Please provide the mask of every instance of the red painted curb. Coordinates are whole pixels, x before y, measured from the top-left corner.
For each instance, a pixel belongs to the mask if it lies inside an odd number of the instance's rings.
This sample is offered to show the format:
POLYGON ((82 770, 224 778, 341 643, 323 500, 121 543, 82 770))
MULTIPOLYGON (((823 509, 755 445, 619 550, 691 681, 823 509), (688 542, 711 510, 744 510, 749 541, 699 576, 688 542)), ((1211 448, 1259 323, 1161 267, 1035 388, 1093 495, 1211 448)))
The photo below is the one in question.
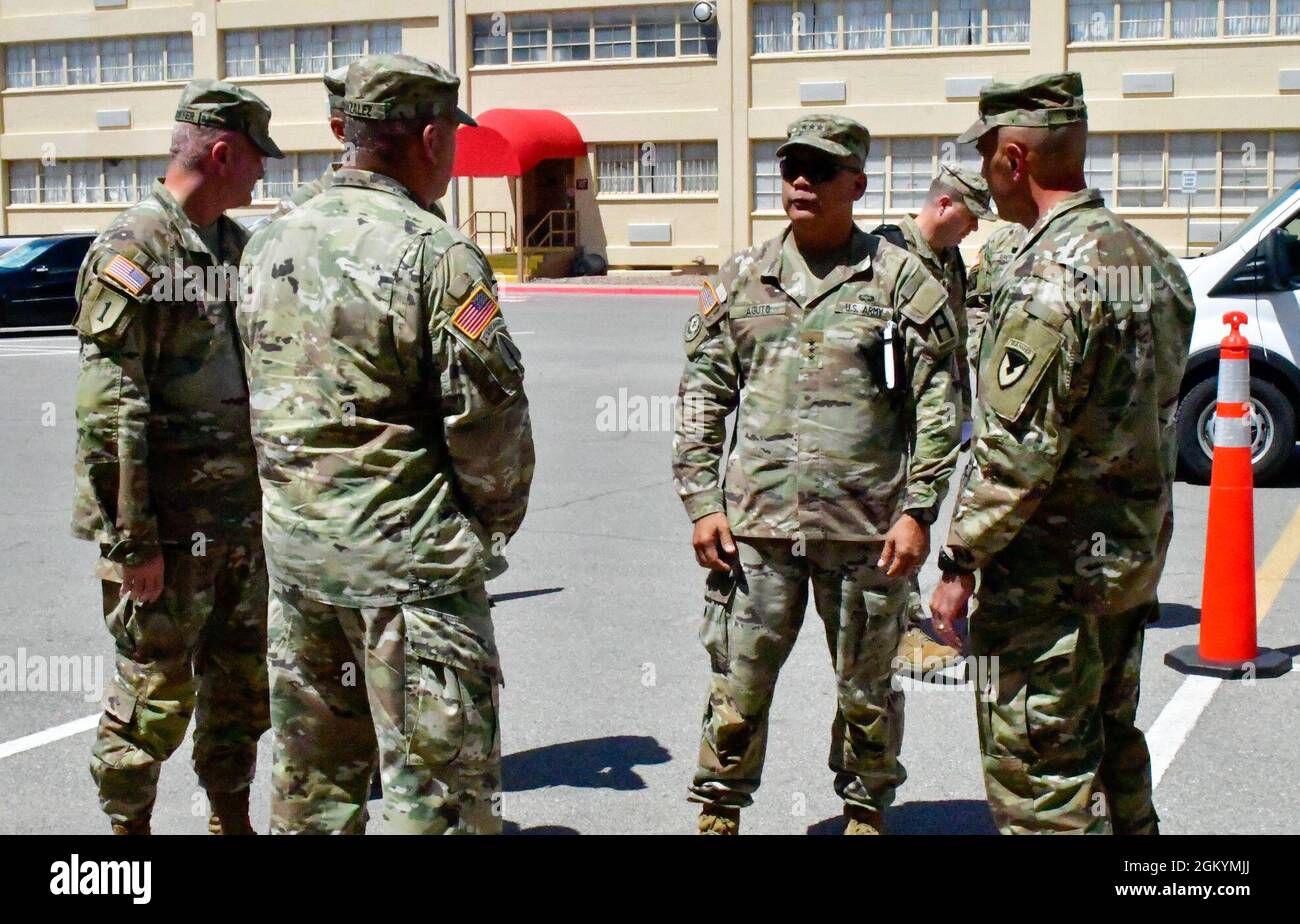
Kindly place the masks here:
POLYGON ((577 285, 552 285, 524 283, 501 283, 498 290, 510 292, 546 294, 613 295, 655 296, 698 296, 698 287, 633 286, 577 285))

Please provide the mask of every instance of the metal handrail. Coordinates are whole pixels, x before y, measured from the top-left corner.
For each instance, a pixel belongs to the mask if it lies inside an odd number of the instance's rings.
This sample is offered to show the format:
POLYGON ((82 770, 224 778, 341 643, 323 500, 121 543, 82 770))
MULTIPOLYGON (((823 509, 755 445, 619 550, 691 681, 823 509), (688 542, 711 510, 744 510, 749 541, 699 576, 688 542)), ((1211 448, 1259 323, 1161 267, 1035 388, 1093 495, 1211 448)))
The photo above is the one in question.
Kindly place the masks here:
POLYGON ((487 253, 502 253, 512 249, 507 211, 499 210, 476 210, 461 224, 459 230, 487 253), (483 228, 480 223, 480 218, 486 218, 487 227, 483 228), (488 246, 483 248, 482 236, 487 236, 488 246), (499 237, 501 245, 499 249, 495 246, 499 237))
POLYGON ((572 209, 556 209, 549 212, 535 224, 525 237, 526 245, 533 247, 576 247, 576 226, 577 212, 572 209))

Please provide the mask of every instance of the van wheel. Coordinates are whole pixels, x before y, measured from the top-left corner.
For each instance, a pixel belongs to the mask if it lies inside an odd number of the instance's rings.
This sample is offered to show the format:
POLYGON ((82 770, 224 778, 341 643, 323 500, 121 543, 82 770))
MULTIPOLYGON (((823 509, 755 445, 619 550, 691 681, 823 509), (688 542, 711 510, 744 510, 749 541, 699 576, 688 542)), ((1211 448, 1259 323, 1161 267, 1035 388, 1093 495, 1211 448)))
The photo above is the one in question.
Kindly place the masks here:
MULTIPOLYGON (((1277 477, 1288 463, 1293 451, 1295 439, 1294 409, 1280 390, 1266 380, 1251 377, 1252 419, 1251 423, 1253 476, 1256 483, 1264 484, 1277 477)), ((1217 396, 1217 375, 1197 384, 1185 395, 1180 404, 1176 423, 1179 459, 1193 480, 1204 483, 1209 481, 1212 468, 1214 416, 1217 396)))

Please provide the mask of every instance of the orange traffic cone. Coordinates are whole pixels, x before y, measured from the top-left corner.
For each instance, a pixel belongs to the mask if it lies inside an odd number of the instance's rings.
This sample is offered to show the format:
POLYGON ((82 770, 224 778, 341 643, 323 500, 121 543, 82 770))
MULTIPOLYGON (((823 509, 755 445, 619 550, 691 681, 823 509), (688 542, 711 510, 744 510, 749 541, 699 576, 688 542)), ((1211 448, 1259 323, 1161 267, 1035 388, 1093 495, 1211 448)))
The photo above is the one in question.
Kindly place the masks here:
POLYGON ((1242 312, 1229 312, 1223 319, 1232 331, 1221 343, 1199 645, 1180 647, 1166 654, 1165 663, 1183 672, 1229 678, 1278 676, 1290 670, 1291 658, 1282 652, 1257 647, 1253 517, 1253 489, 1249 355, 1249 343, 1238 329, 1249 320, 1242 312))

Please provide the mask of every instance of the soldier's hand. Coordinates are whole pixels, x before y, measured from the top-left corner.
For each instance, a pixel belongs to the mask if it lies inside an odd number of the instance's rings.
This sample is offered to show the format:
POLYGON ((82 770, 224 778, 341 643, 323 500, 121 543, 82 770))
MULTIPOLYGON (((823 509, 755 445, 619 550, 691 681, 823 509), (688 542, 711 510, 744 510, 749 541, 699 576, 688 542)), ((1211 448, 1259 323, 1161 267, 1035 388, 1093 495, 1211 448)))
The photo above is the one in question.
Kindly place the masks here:
POLYGON ((957 621, 966 619, 969 600, 974 590, 975 579, 973 574, 944 574, 934 591, 930 603, 932 629, 942 642, 958 650, 963 650, 965 632, 957 626, 957 621))
POLYGON ((692 543, 697 561, 702 567, 725 572, 732 570, 731 561, 735 559, 736 549, 725 513, 713 513, 700 518, 694 524, 692 543))
POLYGON ((134 565, 123 565, 123 580, 121 593, 137 603, 152 603, 162 594, 164 580, 164 563, 162 555, 158 555, 140 564, 134 565))
POLYGON ((929 528, 920 523, 909 514, 904 513, 885 535, 885 545, 877 564, 890 577, 906 576, 914 573, 925 559, 929 548, 929 528))

